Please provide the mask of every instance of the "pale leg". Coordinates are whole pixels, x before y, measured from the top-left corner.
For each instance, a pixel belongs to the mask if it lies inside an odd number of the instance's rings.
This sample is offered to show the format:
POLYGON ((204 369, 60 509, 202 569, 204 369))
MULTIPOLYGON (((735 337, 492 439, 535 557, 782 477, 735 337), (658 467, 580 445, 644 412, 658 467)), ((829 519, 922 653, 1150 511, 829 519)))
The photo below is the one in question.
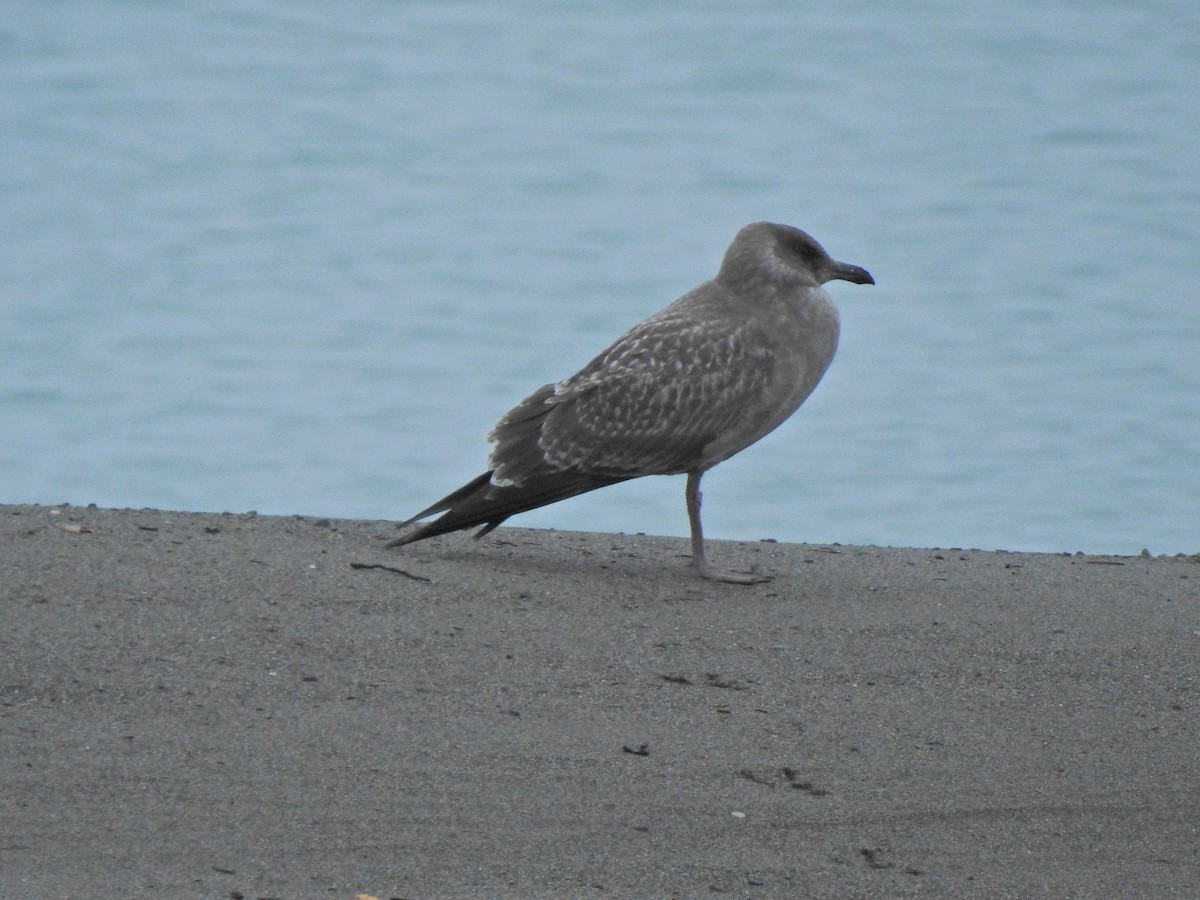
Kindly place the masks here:
POLYGON ((726 569, 709 564, 706 560, 700 515, 702 495, 699 489, 700 481, 703 473, 688 473, 686 485, 686 499, 691 535, 692 557, 692 565, 699 575, 705 578, 728 583, 741 584, 751 584, 769 581, 769 577, 749 573, 726 569))

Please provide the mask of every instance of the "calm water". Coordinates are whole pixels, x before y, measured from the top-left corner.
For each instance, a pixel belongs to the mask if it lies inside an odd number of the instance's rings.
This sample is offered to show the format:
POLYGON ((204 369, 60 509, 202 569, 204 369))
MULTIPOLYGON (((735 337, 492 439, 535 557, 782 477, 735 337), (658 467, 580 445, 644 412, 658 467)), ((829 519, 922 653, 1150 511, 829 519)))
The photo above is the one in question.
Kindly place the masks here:
MULTIPOLYGON (((863 2, 841 12, 822 4, 691 4, 685 14, 647 3, 35 2, 8 2, 0 36, 0 501, 403 518, 483 470, 492 421, 539 384, 567 376, 623 330, 713 273, 727 242, 742 223, 769 218, 809 229, 837 257, 869 267, 878 287, 830 286, 843 314, 843 345, 824 383, 791 423, 706 477, 706 529, 714 537, 1097 552, 1200 551, 1200 5, 1178 2, 863 2)), ((682 478, 636 481, 512 520, 515 525, 686 534, 682 478)))

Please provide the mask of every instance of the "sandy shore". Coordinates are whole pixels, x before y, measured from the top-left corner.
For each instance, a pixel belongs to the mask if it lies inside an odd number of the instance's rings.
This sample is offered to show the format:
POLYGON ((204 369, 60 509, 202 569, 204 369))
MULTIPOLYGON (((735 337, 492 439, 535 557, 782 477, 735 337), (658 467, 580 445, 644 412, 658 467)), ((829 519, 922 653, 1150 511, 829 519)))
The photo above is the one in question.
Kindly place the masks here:
POLYGON ((685 540, 505 529, 478 543, 459 535, 385 552, 390 523, 68 507, 0 506, 0 895, 7 897, 429 898, 454 897, 1200 897, 1200 566, 1195 558, 1108 558, 995 552, 712 542, 713 559, 776 576, 755 588, 707 584, 684 574, 685 540))

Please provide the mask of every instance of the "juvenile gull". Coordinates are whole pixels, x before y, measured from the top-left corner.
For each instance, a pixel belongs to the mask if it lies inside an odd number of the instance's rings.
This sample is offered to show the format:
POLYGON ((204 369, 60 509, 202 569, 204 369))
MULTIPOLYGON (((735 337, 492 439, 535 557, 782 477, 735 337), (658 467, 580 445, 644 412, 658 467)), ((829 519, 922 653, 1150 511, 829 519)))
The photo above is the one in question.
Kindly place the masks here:
POLYGON ((626 333, 572 377, 539 389, 502 417, 487 438, 494 446, 484 473, 405 522, 401 528, 438 512, 444 515, 386 544, 389 548, 481 524, 478 539, 512 515, 619 482, 648 475, 686 474, 686 501, 691 533, 692 567, 703 577, 744 585, 767 579, 721 568, 707 562, 702 534, 700 481, 704 472, 768 434, 788 418, 813 391, 835 354, 839 331, 838 311, 821 285, 832 280, 874 285, 873 277, 863 268, 833 260, 813 237, 791 226, 762 222, 741 228, 728 249, 716 277, 700 285, 626 333))

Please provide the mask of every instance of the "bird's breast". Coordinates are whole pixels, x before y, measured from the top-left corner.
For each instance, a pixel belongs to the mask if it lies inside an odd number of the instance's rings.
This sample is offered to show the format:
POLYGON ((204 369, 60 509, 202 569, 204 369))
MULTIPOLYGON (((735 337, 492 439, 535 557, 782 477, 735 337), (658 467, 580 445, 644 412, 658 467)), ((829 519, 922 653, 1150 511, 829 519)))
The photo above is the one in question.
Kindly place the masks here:
POLYGON ((744 398, 737 426, 716 437, 704 452, 706 468, 730 457, 768 434, 790 417, 811 394, 830 364, 836 351, 840 327, 837 310, 824 290, 812 289, 805 292, 802 302, 763 311, 756 317, 749 332, 753 337, 747 342, 746 355, 749 360, 758 362, 769 375, 756 395, 744 398))

